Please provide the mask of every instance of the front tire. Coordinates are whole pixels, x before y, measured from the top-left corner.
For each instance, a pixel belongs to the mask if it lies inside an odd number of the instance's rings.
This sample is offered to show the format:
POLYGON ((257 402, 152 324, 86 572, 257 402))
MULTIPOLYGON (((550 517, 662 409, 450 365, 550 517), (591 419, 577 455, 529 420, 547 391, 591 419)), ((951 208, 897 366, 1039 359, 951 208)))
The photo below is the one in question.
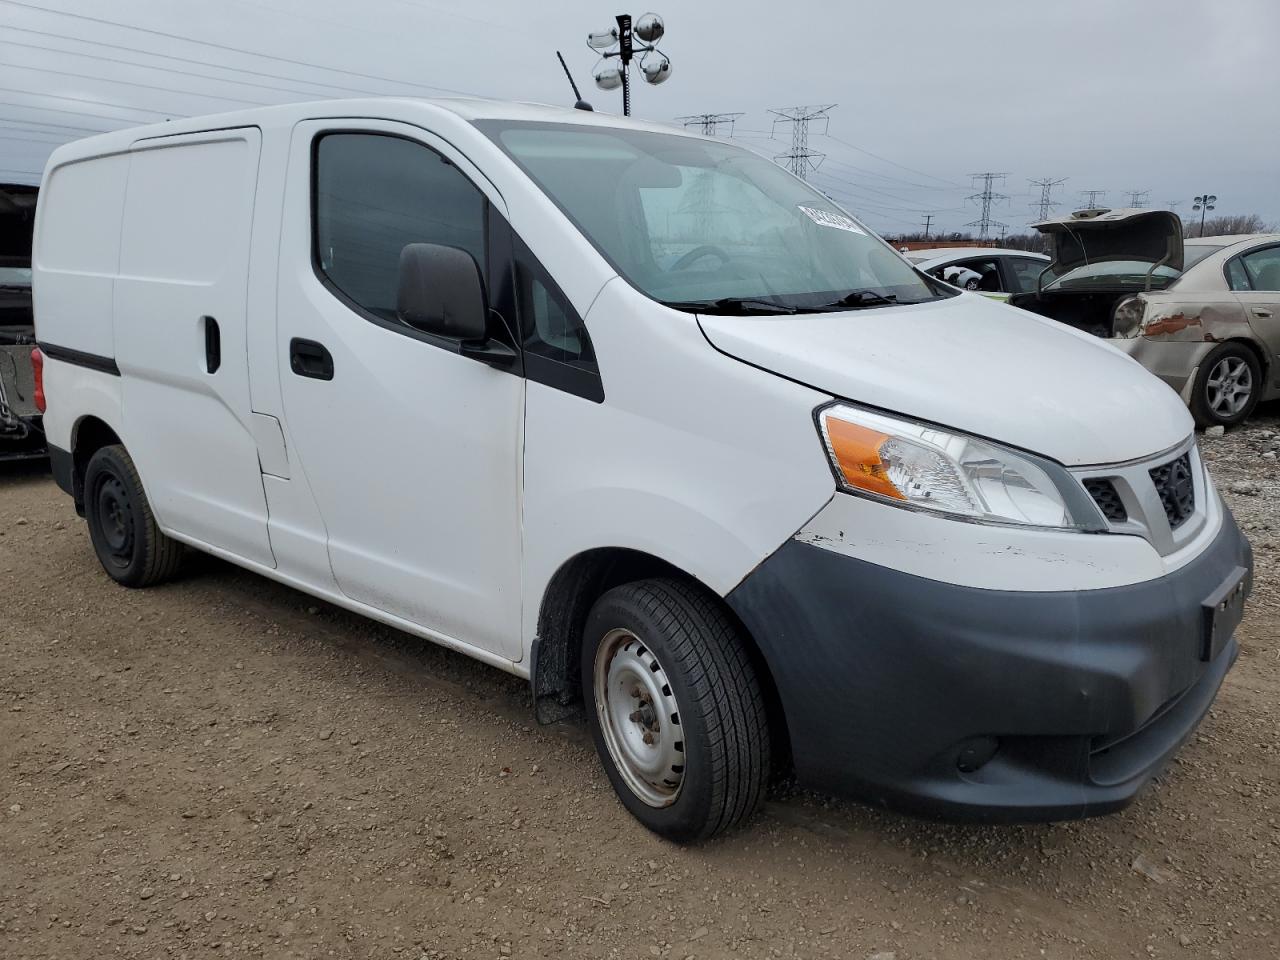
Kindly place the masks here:
POLYGON ((1191 410, 1196 421, 1201 427, 1217 425, 1233 426, 1242 422, 1250 415, 1262 392, 1262 373, 1260 363, 1251 349, 1240 343, 1226 342, 1210 352, 1200 365, 1193 388, 1191 410))
POLYGON ((118 583, 133 588, 151 586, 170 578, 176 573, 183 555, 182 545, 163 534, 156 523, 133 461, 122 445, 112 445, 101 448, 93 454, 86 469, 84 485, 85 516, 94 549, 104 569, 118 583))
POLYGON ((770 772, 771 746, 764 695, 754 666, 736 626, 714 598, 685 582, 662 579, 625 584, 604 594, 592 608, 585 627, 581 672, 591 733, 605 770, 622 803, 643 824, 658 835, 681 842, 704 840, 749 819, 763 800, 770 772))

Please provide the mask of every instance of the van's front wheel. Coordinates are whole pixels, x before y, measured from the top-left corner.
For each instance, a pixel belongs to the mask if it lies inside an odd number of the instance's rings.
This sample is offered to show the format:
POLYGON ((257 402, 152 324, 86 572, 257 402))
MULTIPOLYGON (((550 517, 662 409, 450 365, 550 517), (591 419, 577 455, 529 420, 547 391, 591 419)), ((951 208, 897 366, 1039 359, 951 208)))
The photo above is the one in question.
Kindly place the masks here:
POLYGON ((586 625, 581 668, 592 736, 612 785, 626 808, 650 830, 675 841, 701 840, 730 828, 752 815, 763 799, 770 769, 770 737, 764 698, 754 667, 734 624, 712 597, 681 581, 662 579, 625 584, 608 592, 593 606, 586 625))
POLYGON ((182 545, 163 534, 156 523, 133 461, 123 446, 111 445, 100 449, 93 454, 86 469, 84 484, 85 515, 93 547, 104 569, 117 582, 129 587, 144 587, 167 580, 177 571, 183 552, 182 545))

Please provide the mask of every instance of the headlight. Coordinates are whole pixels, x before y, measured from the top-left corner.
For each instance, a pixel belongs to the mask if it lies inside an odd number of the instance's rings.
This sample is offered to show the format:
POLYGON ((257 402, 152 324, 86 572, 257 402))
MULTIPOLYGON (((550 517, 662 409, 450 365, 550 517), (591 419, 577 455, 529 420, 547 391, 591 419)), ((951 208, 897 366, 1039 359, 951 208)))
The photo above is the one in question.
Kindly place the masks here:
POLYGON ((1054 463, 983 440, 837 403, 818 410, 819 427, 837 477, 846 491, 905 507, 931 511, 955 518, 981 522, 1024 525, 1081 531, 1106 529, 1095 506, 1066 470, 1054 463))

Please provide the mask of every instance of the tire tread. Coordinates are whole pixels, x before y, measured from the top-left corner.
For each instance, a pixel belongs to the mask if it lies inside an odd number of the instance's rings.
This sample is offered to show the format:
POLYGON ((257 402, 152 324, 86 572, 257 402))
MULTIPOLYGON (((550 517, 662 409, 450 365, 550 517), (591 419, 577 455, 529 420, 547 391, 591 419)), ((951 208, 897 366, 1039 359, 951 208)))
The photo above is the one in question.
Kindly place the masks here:
POLYGON ((616 588, 610 593, 639 607, 657 624, 678 662, 664 666, 682 672, 693 692, 693 704, 682 704, 682 709, 696 708, 705 716, 710 750, 712 794, 707 821, 695 839, 702 840, 733 828, 750 817, 763 802, 771 769, 770 731, 766 702, 753 662, 736 626, 714 597, 691 583, 667 578, 633 582, 616 588))

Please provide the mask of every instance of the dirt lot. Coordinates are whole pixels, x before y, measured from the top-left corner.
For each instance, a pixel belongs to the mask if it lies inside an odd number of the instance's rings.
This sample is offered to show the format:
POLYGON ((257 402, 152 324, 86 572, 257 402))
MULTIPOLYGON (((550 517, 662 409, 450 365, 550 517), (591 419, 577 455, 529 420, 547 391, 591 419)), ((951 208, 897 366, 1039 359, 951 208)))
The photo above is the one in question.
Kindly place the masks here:
POLYGON ((647 834, 616 804, 580 726, 535 727, 523 683, 210 559, 191 557, 182 581, 143 593, 115 588, 100 570, 70 504, 43 471, 0 466, 0 958, 192 957, 828 957, 851 958, 1279 957, 1280 951, 1280 683, 1277 469, 1280 410, 1272 407, 1245 429, 1203 443, 1220 485, 1256 545, 1259 585, 1242 633, 1243 652, 1210 717, 1165 776, 1124 814, 1082 823, 1002 829, 936 825, 781 788, 751 828, 699 849, 678 849, 647 834))

